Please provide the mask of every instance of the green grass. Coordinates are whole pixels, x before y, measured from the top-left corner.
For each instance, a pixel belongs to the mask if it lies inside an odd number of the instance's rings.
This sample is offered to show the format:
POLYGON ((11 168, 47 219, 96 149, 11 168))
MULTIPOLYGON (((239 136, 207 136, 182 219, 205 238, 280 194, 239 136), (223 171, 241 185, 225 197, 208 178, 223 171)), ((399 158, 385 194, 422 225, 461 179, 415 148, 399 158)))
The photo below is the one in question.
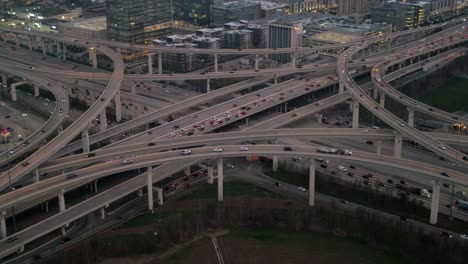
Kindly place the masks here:
POLYGON ((306 252, 311 258, 311 263, 313 263, 313 257, 317 257, 322 260, 329 259, 325 263, 333 264, 344 263, 356 263, 369 264, 373 263, 386 264, 390 264, 411 263, 411 262, 398 256, 391 255, 378 249, 373 248, 353 239, 337 237, 330 234, 310 232, 285 232, 276 230, 262 229, 234 229, 226 236, 231 236, 235 238, 250 240, 255 240, 261 243, 263 247, 278 246, 285 247, 289 247, 296 252, 306 252))
MULTIPOLYGON (((275 195, 270 192, 264 189, 250 184, 237 182, 224 182, 224 196, 227 197, 243 196, 264 197, 272 197, 275 195)), ((216 182, 213 184, 204 184, 197 188, 193 190, 191 194, 183 197, 182 200, 207 199, 216 199, 217 195, 217 184, 216 182)))
POLYGON ((194 245, 192 244, 190 244, 178 250, 173 254, 170 255, 167 260, 171 263, 182 263, 181 260, 185 258, 194 251, 194 245))
POLYGON ((118 227, 121 229, 130 228, 132 228, 139 227, 151 224, 157 222, 162 219, 170 215, 170 213, 168 212, 163 212, 157 211, 159 212, 151 213, 146 213, 135 217, 118 227))
POLYGON ((461 110, 468 111, 468 79, 460 78, 453 78, 448 80, 440 87, 420 99, 423 102, 434 107, 450 112, 460 111, 461 110))

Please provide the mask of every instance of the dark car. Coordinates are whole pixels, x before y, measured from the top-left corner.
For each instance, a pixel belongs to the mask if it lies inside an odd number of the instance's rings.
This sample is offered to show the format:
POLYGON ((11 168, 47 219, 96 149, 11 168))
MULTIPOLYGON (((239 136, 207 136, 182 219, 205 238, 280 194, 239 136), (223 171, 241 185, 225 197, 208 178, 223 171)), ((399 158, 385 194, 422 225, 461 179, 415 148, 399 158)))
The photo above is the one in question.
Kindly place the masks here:
POLYGON ((356 168, 354 165, 350 165, 349 168, 353 169, 357 169, 356 168))
POLYGON ((354 177, 354 174, 350 172, 349 173, 348 171, 347 176, 352 177, 354 177))
POLYGON ((364 175, 361 177, 367 180, 373 179, 372 178, 372 176, 366 175, 364 175))
POLYGON ((34 261, 41 259, 41 255, 37 254, 36 254, 32 256, 31 260, 34 261))
POLYGON ((441 172, 440 174, 443 176, 448 177, 450 177, 447 172, 441 172))
POLYGON ((292 151, 292 148, 287 146, 285 148, 284 146, 284 151, 292 151))
POLYGON ((122 217, 118 216, 117 215, 114 219, 114 221, 116 221, 117 222, 122 220, 122 217))
POLYGON ((153 142, 151 142, 147 144, 149 145, 147 146, 155 146, 157 144, 153 142))
POLYGON ((451 234, 445 231, 443 231, 439 234, 442 236, 447 238, 451 238, 453 236, 451 234))
POLYGON ((282 185, 278 182, 275 182, 275 186, 279 187, 280 186, 282 185))
POLYGON ((60 243, 65 243, 71 240, 71 238, 69 237, 63 237, 60 241, 60 243))
POLYGON ((387 183, 392 184, 394 184, 394 181, 392 179, 388 179, 387 182, 387 183))
POLYGON ((366 185, 369 185, 371 183, 369 181, 365 180, 362 182, 366 185))
POLYGON ((9 243, 10 243, 19 239, 19 238, 15 236, 12 236, 8 238, 7 241, 9 243))
POLYGON ((404 180, 400 180, 400 183, 404 185, 408 185, 408 182, 404 180))
POLYGON ((328 168, 329 167, 325 164, 320 164, 320 167, 324 168, 328 168))
POLYGON ((451 188, 453 187, 449 184, 445 183, 442 185, 447 188, 451 188))
POLYGON ((92 157, 96 156, 96 153, 92 152, 91 152, 89 153, 88 153, 86 157, 92 157))
POLYGON ((404 216, 400 216, 400 220, 407 222, 411 221, 410 220, 410 219, 404 216))

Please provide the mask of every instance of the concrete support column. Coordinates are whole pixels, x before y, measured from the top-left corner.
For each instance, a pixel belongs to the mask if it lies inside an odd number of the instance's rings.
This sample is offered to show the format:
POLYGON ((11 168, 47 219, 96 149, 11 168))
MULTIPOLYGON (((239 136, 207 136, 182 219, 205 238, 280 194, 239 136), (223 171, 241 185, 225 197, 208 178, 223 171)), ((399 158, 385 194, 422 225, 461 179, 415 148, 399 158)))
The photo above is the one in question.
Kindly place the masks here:
POLYGON ((160 188, 155 189, 157 190, 158 196, 158 205, 163 205, 163 190, 164 189, 160 188))
POLYGON ((17 96, 16 85, 12 85, 10 86, 11 88, 11 97, 12 101, 16 102, 17 100, 17 96))
POLYGON ((255 56, 255 60, 254 69, 257 70, 259 69, 259 54, 256 54, 255 56))
POLYGON ((66 61, 67 45, 64 43, 62 43, 62 46, 63 50, 62 48, 63 53, 62 58, 63 61, 66 61))
POLYGON ((207 180, 208 184, 213 184, 214 180, 213 172, 214 168, 213 166, 209 166, 207 169, 207 180))
POLYGON ((137 192, 138 197, 142 197, 143 195, 143 189, 138 189, 137 192))
POLYGON ((147 55, 148 57, 147 65, 148 67, 148 74, 153 74, 153 54, 149 54, 147 55))
POLYGON ((411 127, 415 126, 414 125, 414 116, 415 110, 411 108, 408 108, 408 125, 411 127))
POLYGON ((394 156, 397 158, 401 158, 402 150, 402 135, 399 133, 398 132, 395 136, 394 145, 394 156))
POLYGON ((274 76, 274 84, 278 84, 278 78, 276 74, 274 76))
POLYGON ((20 254, 23 252, 24 252, 24 245, 22 245, 18 248, 17 253, 20 254))
POLYGON ((385 106, 385 95, 384 93, 380 93, 380 107, 384 108, 385 106))
POLYGON ((36 167, 33 171, 33 182, 36 183, 40 181, 40 175, 38 167, 36 167))
POLYGON ((57 52, 60 52, 61 50, 61 43, 57 41, 56 44, 57 52))
POLYGON ((344 92, 344 86, 343 82, 340 81, 339 84, 339 92, 340 94, 344 92))
POLYGON ((58 197, 59 207, 59 211, 61 212, 65 210, 66 208, 65 201, 64 197, 65 189, 61 189, 59 192, 58 197))
POLYGON ((206 88, 207 86, 206 90, 208 94, 210 91, 210 79, 207 79, 207 80, 206 88))
POLYGON ((7 75, 6 74, 2 74, 2 83, 3 85, 7 85, 7 75))
POLYGON ((89 131, 88 129, 84 129, 82 132, 82 143, 83 153, 89 153, 90 151, 89 133, 89 131))
POLYGON ((148 210, 152 211, 154 207, 153 198, 153 183, 152 172, 152 168, 150 165, 147 169, 147 183, 148 201, 148 210))
POLYGON ((98 180, 94 181, 93 185, 94 183, 94 190, 96 194, 98 191, 98 184, 97 186, 98 181, 96 181, 98 180))
POLYGON ((31 37, 28 37, 28 47, 30 52, 34 51, 33 50, 31 37))
POLYGON ((309 206, 314 206, 315 200, 315 159, 310 159, 309 170, 309 206))
POLYGON ((89 50, 89 59, 91 62, 93 68, 97 68, 97 56, 95 47, 90 47, 89 50))
POLYGON ((19 39, 18 34, 15 34, 15 36, 16 48, 19 48, 19 39))
POLYGON ((223 176, 224 178, 223 171, 223 162, 222 158, 219 158, 218 161, 218 180, 218 201, 223 201, 223 176))
POLYGON ((185 176, 189 176, 191 174, 190 167, 186 167, 185 169, 184 167, 184 174, 185 176))
POLYGON ((433 189, 431 203, 430 220, 430 224, 434 224, 433 225, 437 224, 438 213, 439 209, 439 205, 440 187, 440 182, 438 181, 432 181, 432 191, 433 189))
POLYGON ((2 211, 0 214, 0 239, 3 239, 7 237, 7 232, 5 216, 6 216, 6 211, 2 211))
POLYGON ((359 111, 360 105, 358 101, 357 100, 353 100, 353 113, 352 128, 356 128, 355 129, 359 127, 359 111))
POLYGON ((40 43, 41 41, 42 53, 44 56, 47 55, 45 43, 43 38, 41 38, 40 43))
POLYGON ((105 107, 100 114, 99 117, 100 115, 100 130, 102 131, 106 130, 107 126, 106 112, 105 107))
POLYGON ((122 116, 121 109, 122 105, 121 104, 120 91, 117 91, 114 98, 116 114, 116 120, 117 122, 121 121, 122 116))
POLYGON ((39 86, 37 83, 34 83, 34 96, 37 97, 40 95, 40 91, 39 86))
POLYGON ((158 74, 162 74, 163 73, 162 62, 162 53, 160 52, 157 53, 158 65, 158 74))
POLYGON ((101 207, 100 210, 101 219, 104 220, 105 220, 105 215, 106 217, 105 211, 105 207, 101 207))
POLYGON ((298 54, 294 53, 292 55, 292 67, 296 67, 296 59, 297 55, 298 54))
POLYGON ((273 168, 272 166, 273 172, 277 172, 278 170, 278 156, 274 155, 272 161, 273 159, 273 168))
POLYGON ((377 100, 378 96, 378 89, 375 85, 372 91, 372 95, 374 100, 377 100))
POLYGON ((214 70, 216 74, 218 71, 218 55, 216 54, 212 55, 214 56, 214 70))
POLYGON ((377 142, 377 148, 376 153, 377 155, 381 155, 381 152, 382 142, 383 141, 379 140, 377 142))

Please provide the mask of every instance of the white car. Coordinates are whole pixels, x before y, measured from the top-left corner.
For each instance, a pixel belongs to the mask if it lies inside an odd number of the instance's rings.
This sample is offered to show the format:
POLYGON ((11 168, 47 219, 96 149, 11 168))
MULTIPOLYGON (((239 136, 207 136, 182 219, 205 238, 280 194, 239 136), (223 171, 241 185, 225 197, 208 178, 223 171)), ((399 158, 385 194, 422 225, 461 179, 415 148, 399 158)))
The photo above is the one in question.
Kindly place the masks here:
POLYGON ((460 238, 464 239, 468 239, 468 235, 464 234, 462 234, 461 233, 460 238))
POLYGON ((302 187, 298 187, 298 190, 304 192, 308 190, 302 187))
POLYGON ((346 172, 348 171, 346 167, 345 169, 345 167, 340 165, 339 167, 338 165, 338 169, 341 171, 346 172))
POLYGON ((368 133, 368 130, 361 130, 361 133, 366 134, 368 133))
POLYGON ((235 166, 233 164, 227 163, 226 167, 227 166, 229 168, 235 168, 235 166))
POLYGON ((400 124, 401 127, 405 127, 405 125, 402 121, 400 124))
POLYGON ((217 148, 213 149, 213 152, 223 152, 223 149, 221 148, 217 148))
POLYGON ((240 149, 240 151, 248 151, 248 147, 241 146, 240 149))
POLYGON ((443 150, 446 150, 447 148, 447 147, 443 145, 439 145, 439 148, 443 150))
POLYGON ((193 152, 190 150, 186 150, 188 149, 184 150, 181 152, 181 155, 189 155, 193 152))
POLYGON ((133 159, 124 159, 123 161, 122 159, 122 164, 128 164, 133 163, 133 159))

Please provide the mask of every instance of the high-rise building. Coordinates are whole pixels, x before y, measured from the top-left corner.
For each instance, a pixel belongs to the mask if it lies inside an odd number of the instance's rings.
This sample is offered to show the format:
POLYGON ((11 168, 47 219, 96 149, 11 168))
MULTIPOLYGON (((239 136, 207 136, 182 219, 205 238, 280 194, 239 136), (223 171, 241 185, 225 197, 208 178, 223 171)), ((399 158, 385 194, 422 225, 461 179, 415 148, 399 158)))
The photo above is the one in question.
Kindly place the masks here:
POLYGON ((106 6, 107 28, 108 40, 141 44, 151 44, 154 39, 171 33, 172 18, 171 11, 171 0, 106 0, 106 6))
MULTIPOLYGON (((266 39, 268 48, 276 49, 277 48, 298 48, 302 46, 302 41, 303 27, 302 23, 293 23, 289 24, 268 24, 267 36, 266 39)), ((289 62, 291 59, 289 54, 274 54, 269 57, 283 63, 289 62)))
POLYGON ((361 15, 365 15, 370 13, 372 8, 375 7, 379 6, 381 4, 382 0, 338 0, 338 10, 337 15, 340 16, 361 15))
POLYGON ((246 21, 261 19, 261 7, 260 3, 254 3, 235 1, 231 2, 221 3, 215 4, 212 8, 212 19, 211 24, 215 26, 221 26, 225 24, 225 23, 243 20, 248 20, 246 21))

